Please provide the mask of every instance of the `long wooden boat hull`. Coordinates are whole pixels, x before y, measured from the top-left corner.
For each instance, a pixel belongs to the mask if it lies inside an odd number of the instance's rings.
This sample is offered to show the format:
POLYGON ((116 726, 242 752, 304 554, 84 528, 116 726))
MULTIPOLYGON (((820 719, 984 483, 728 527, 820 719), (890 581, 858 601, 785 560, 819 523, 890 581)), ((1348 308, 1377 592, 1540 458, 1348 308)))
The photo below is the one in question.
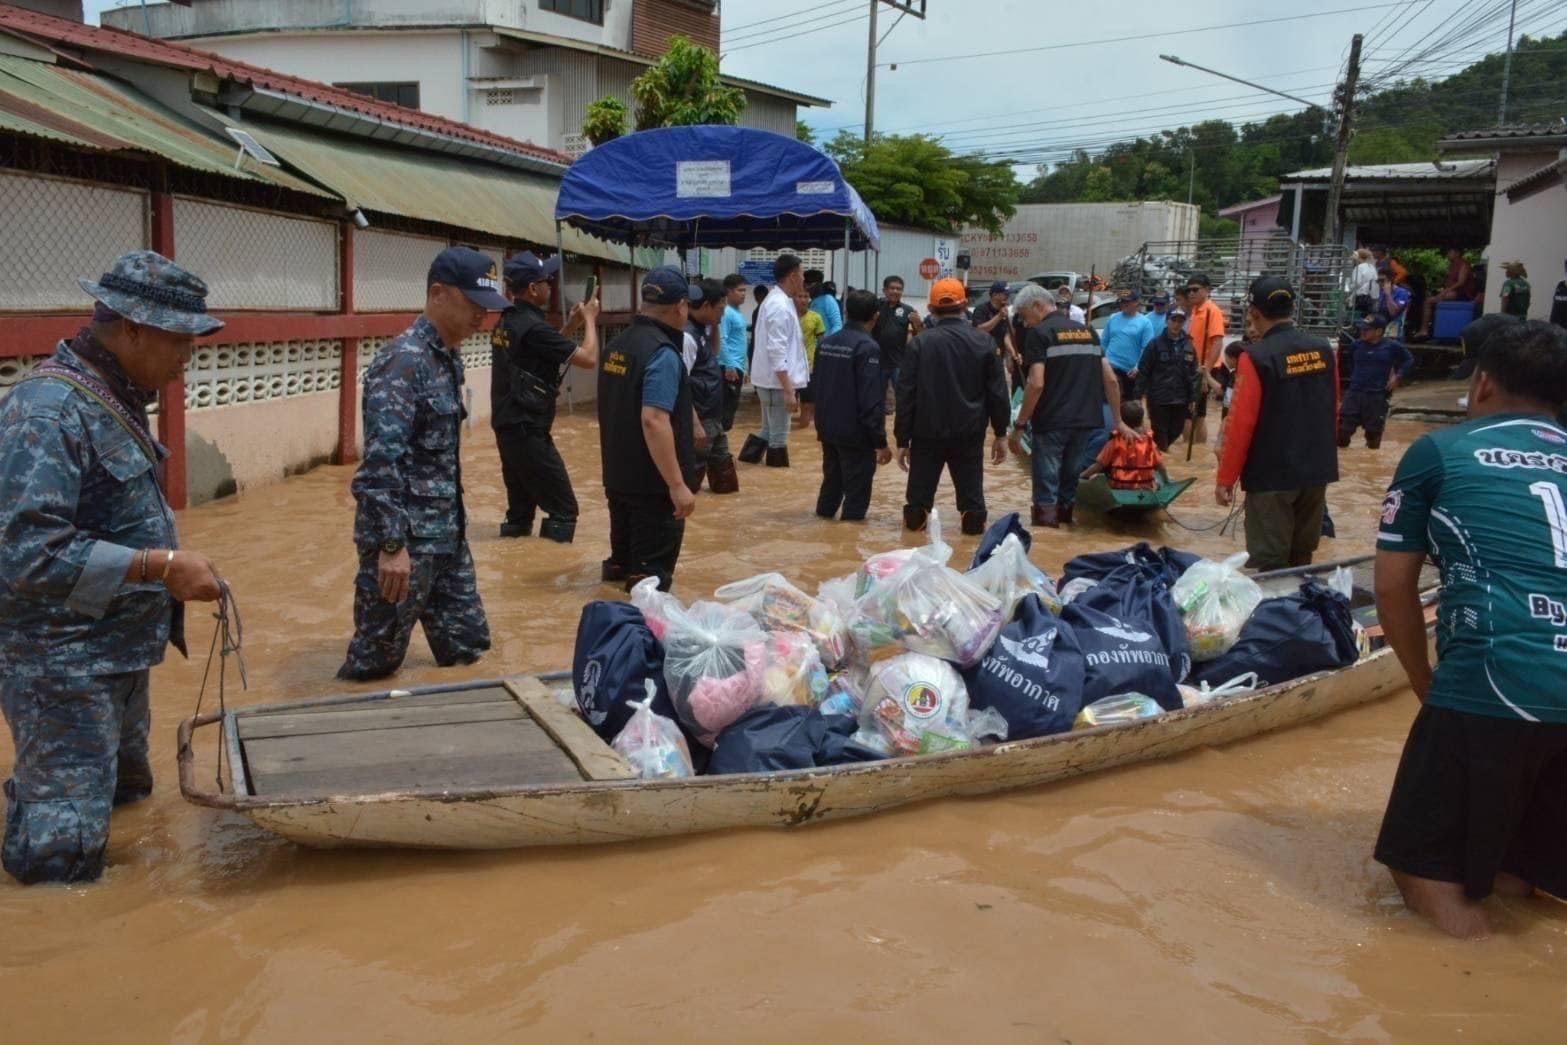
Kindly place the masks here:
POLYGON ((192 733, 219 733, 220 715, 185 721, 180 728, 181 786, 188 800, 241 813, 263 827, 303 845, 477 849, 612 843, 746 827, 791 827, 867 814, 933 798, 980 795, 1035 786, 1136 762, 1149 761, 1302 723, 1404 689, 1406 678, 1391 650, 1383 649, 1344 669, 1134 723, 1001 744, 973 751, 939 754, 825 769, 656 781, 618 779, 506 790, 462 790, 280 797, 208 792, 194 783, 192 733))

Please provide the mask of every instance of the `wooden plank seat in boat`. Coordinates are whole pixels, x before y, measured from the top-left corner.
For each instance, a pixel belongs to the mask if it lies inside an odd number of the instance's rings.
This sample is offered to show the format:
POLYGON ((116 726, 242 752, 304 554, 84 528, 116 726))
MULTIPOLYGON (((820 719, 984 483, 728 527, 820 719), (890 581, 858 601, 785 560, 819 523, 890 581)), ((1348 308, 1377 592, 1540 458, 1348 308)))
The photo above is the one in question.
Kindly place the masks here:
POLYGON ((272 710, 257 708, 235 717, 234 725, 251 795, 350 794, 469 789, 500 790, 632 777, 628 765, 535 679, 516 679, 467 691, 372 698, 272 710))

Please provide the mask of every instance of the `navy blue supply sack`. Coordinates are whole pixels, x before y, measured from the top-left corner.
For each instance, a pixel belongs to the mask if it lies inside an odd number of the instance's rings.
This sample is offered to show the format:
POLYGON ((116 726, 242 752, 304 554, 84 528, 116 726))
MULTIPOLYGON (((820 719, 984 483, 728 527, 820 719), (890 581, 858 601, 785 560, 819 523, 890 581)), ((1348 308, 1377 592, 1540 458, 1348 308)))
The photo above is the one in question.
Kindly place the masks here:
POLYGON ((971 710, 992 709, 1008 723, 1007 739, 1016 740, 1069 731, 1081 707, 1086 668, 1074 631, 1047 610, 1038 596, 1029 595, 1019 602, 1016 613, 979 665, 963 673, 971 710))
POLYGON ((1298 594, 1262 600, 1245 624, 1235 645, 1219 658, 1199 664, 1193 682, 1217 685, 1246 672, 1256 671, 1260 685, 1277 684, 1320 671, 1344 667, 1358 660, 1358 647, 1348 602, 1343 596, 1312 580, 1303 583, 1298 594))
POLYGON ((752 773, 809 768, 880 759, 881 755, 850 741, 858 727, 857 718, 847 715, 822 715, 818 710, 796 705, 754 707, 719 733, 706 770, 708 774, 752 773))
POLYGON ((1158 635, 1146 624, 1121 620, 1093 607, 1074 601, 1063 608, 1060 619, 1072 629, 1084 663, 1084 683, 1080 704, 1085 706, 1105 697, 1139 692, 1151 698, 1167 711, 1181 708, 1183 704, 1175 679, 1172 657, 1158 635))
POLYGON ((1063 587, 1068 582, 1083 576, 1097 581, 1116 568, 1128 564, 1143 563, 1158 567, 1163 575, 1166 584, 1173 584, 1186 569, 1199 560, 1200 556, 1163 547, 1156 551, 1145 541, 1118 551, 1080 555, 1068 561, 1064 566, 1060 583, 1063 587))
POLYGON ((1170 657, 1171 670, 1175 684, 1184 681, 1191 670, 1190 643, 1183 620, 1169 590, 1165 569, 1152 563, 1142 562, 1120 566, 1110 571, 1093 587, 1079 594, 1073 603, 1097 610, 1126 624, 1155 634, 1170 657))
POLYGON ((607 743, 620 733, 634 712, 629 702, 645 699, 644 679, 652 679, 658 689, 650 710, 678 721, 666 685, 663 668, 664 650, 648 627, 640 610, 624 602, 597 601, 586 604, 580 617, 574 652, 572 679, 575 697, 582 716, 607 743))
POLYGON ((969 570, 976 569, 991 557, 1008 535, 1017 535, 1025 553, 1030 550, 1032 541, 1031 533, 1021 523, 1019 513, 1013 512, 1003 516, 989 526, 982 538, 970 563, 969 570))

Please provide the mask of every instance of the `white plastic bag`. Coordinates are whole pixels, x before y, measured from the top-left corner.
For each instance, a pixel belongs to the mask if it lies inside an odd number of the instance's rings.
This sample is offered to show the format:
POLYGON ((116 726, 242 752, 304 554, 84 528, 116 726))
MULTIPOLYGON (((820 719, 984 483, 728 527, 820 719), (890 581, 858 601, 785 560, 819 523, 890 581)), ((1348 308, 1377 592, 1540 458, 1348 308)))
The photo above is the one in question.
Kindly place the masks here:
POLYGON ((628 763, 639 779, 670 779, 691 777, 694 773, 686 740, 675 722, 653 711, 651 706, 656 694, 656 685, 651 679, 645 680, 646 696, 644 700, 629 702, 635 711, 622 729, 615 737, 611 745, 628 763))
POLYGON ((635 584, 629 594, 632 605, 642 613, 645 621, 655 638, 662 642, 668 629, 668 623, 671 618, 685 611, 674 596, 659 590, 657 576, 650 576, 635 584))
POLYGON ((816 706, 824 700, 828 691, 828 678, 815 645, 809 636, 794 632, 776 632, 768 636, 763 648, 762 689, 759 702, 781 705, 816 706))
POLYGON ((1259 684, 1259 678, 1256 672, 1248 672, 1225 681, 1216 687, 1211 687, 1206 681, 1197 686, 1182 684, 1177 687, 1181 695, 1184 707, 1189 708, 1227 697, 1255 691, 1259 684))
POLYGON ((807 595, 778 573, 767 573, 722 586, 713 593, 719 601, 748 613, 766 630, 773 633, 792 632, 807 635, 815 643, 823 665, 834 671, 847 660, 850 649, 850 638, 844 617, 836 605, 827 600, 807 595))
POLYGON ((1353 601, 1355 576, 1352 568, 1345 566, 1340 566, 1335 568, 1328 580, 1327 587, 1339 593, 1348 601, 1353 601))
POLYGON ((1164 709, 1152 698, 1141 693, 1129 692, 1102 698, 1084 707, 1078 714, 1073 725, 1074 730, 1104 726, 1121 725, 1162 714, 1164 709))
POLYGON ((869 746, 893 755, 907 755, 964 749, 973 746, 968 723, 969 704, 965 683, 951 665, 937 658, 908 652, 889 661, 875 670, 860 715, 860 732, 879 738, 869 746))
POLYGON ((922 547, 898 549, 870 557, 862 565, 856 576, 855 598, 863 597, 879 583, 893 577, 917 559, 936 564, 947 564, 954 550, 942 540, 939 515, 939 510, 931 509, 927 528, 927 543, 922 547))
POLYGON ((1030 561, 1019 537, 1015 534, 1008 534, 985 562, 964 574, 967 579, 996 597, 1000 601, 1003 620, 1010 621, 1013 617, 1018 603, 1029 594, 1038 595, 1046 608, 1053 614, 1059 613, 1062 604, 1053 582, 1030 561))
POLYGON ((949 567, 915 556, 895 573, 875 583, 858 601, 849 625, 857 647, 873 662, 906 650, 948 660, 966 668, 976 665, 990 648, 1003 624, 1000 600, 949 567))
POLYGON ((1197 662, 1212 660, 1229 651, 1238 640, 1243 627, 1264 595, 1256 582, 1241 572, 1248 553, 1240 552, 1220 562, 1204 559, 1195 563, 1186 570, 1171 588, 1171 596, 1181 615, 1189 641, 1192 659, 1197 662))
POLYGON ((715 603, 699 602, 670 614, 663 642, 665 653, 664 672, 671 699, 681 720, 701 742, 711 747, 719 732, 761 700, 768 637, 750 616, 715 603))

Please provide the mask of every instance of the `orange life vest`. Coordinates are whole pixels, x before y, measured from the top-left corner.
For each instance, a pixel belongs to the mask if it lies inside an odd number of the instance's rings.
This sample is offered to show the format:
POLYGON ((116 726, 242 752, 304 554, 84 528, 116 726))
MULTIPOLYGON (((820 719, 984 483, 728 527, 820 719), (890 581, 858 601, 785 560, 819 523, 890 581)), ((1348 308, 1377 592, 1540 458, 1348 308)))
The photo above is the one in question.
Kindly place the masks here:
POLYGON ((1160 462, 1160 455, 1152 434, 1143 432, 1136 440, 1128 440, 1118 433, 1111 437, 1115 445, 1115 451, 1106 471, 1112 486, 1149 486, 1155 481, 1155 471, 1160 462))

